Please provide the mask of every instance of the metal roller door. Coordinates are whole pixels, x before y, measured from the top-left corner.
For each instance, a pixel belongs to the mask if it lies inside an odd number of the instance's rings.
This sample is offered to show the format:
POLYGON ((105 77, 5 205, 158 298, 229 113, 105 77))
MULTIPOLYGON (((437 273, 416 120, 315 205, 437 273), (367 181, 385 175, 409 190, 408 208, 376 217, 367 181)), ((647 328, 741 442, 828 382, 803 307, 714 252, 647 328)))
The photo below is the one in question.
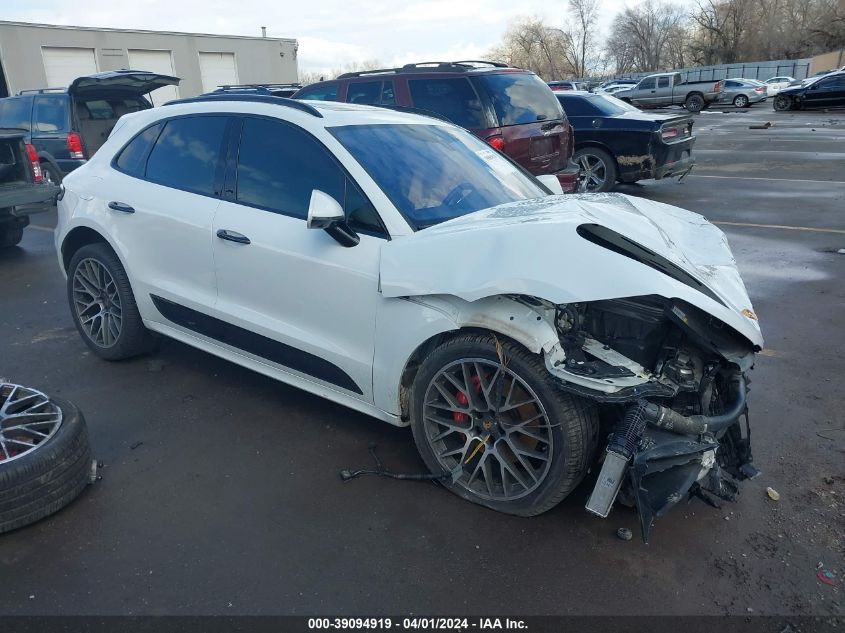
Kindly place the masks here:
POLYGON ((97 73, 97 67, 94 49, 84 48, 58 47, 42 47, 42 55, 47 83, 47 87, 67 87, 72 81, 81 76, 97 73))
MULTIPOLYGON (((149 71, 165 75, 175 76, 173 65, 171 50, 128 49, 128 56, 130 69, 149 71)), ((161 105, 171 100, 178 99, 179 95, 177 86, 165 86, 154 91, 149 95, 154 105, 161 105)))
POLYGON ((233 85, 238 83, 237 73, 234 53, 228 52, 199 52, 199 58, 202 82, 204 92, 210 92, 223 85, 233 85))

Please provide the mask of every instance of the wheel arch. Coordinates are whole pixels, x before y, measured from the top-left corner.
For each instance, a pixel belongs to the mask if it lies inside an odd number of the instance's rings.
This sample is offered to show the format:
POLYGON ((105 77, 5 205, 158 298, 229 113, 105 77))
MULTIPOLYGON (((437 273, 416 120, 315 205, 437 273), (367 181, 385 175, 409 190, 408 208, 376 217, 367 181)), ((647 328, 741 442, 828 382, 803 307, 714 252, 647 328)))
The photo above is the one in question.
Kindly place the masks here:
POLYGON ((61 255, 64 272, 67 272, 69 266, 74 254, 81 248, 87 245, 97 243, 102 243, 108 246, 118 257, 125 268, 125 264, 117 251, 105 236, 100 232, 93 228, 83 225, 75 227, 69 231, 62 241, 61 246, 61 255))
POLYGON ((410 387, 425 357, 438 346, 452 338, 466 334, 489 334, 509 340, 535 354, 540 354, 551 349, 559 340, 554 324, 540 311, 508 297, 498 295, 473 302, 467 302, 455 297, 438 296, 417 298, 431 307, 442 302, 447 302, 458 308, 448 319, 452 327, 445 327, 419 341, 405 357, 401 366, 398 383, 394 387, 394 396, 399 415, 406 425, 408 419, 409 395, 410 387))
POLYGON ((588 140, 575 144, 574 151, 591 147, 603 150, 610 155, 616 165, 617 172, 619 168, 617 157, 615 152, 608 146, 600 141, 592 140, 588 140))

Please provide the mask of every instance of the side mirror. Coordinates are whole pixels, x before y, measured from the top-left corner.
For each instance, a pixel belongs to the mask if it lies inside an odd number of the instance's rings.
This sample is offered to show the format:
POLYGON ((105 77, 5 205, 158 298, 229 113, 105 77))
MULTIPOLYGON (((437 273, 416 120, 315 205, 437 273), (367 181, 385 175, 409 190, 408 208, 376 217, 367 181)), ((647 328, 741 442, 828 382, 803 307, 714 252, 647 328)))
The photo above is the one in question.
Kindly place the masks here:
POLYGON ((319 190, 314 189, 312 192, 309 205, 307 219, 307 227, 310 229, 326 229, 335 224, 345 221, 345 215, 341 206, 336 200, 329 195, 319 190))
POLYGON ((564 192, 560 183, 557 177, 553 175, 541 175, 536 177, 542 184, 552 192, 552 195, 563 194, 564 192))
POLYGON ((344 212, 339 202, 324 192, 314 189, 312 193, 309 204, 307 219, 307 229, 322 229, 340 244, 345 247, 351 247, 356 245, 360 242, 360 238, 354 230, 347 225, 344 212))

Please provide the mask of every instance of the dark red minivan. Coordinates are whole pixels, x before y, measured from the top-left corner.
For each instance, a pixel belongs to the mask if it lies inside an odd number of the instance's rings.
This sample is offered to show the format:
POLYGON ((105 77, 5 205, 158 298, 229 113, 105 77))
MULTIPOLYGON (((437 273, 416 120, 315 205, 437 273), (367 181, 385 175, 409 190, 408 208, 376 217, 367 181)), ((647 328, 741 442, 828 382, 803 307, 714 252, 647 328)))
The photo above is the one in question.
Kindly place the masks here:
POLYGON ((460 62, 409 64, 400 68, 347 73, 333 80, 316 83, 299 90, 292 98, 308 100, 328 100, 431 112, 469 130, 498 150, 506 154, 534 175, 556 174, 564 191, 573 192, 578 186, 578 168, 571 160, 574 149, 573 132, 559 103, 550 88, 532 72, 492 62, 458 61, 460 62))

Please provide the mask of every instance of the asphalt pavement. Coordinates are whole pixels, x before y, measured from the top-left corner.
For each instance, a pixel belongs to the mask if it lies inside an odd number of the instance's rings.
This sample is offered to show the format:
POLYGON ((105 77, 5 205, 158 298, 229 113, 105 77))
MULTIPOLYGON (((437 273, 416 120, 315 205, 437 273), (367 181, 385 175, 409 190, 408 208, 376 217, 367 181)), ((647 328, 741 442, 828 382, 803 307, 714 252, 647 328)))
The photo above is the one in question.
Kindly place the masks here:
POLYGON ((639 542, 635 512, 618 506, 605 521, 589 515, 582 509, 590 486, 584 484, 556 509, 530 520, 507 516, 467 503, 434 484, 368 478, 342 483, 339 470, 371 466, 367 445, 376 441, 381 457, 392 470, 422 471, 409 430, 395 428, 170 340, 154 355, 119 363, 102 362, 89 353, 73 328, 53 246, 52 213, 39 217, 19 247, 0 253, 0 376, 76 401, 85 413, 103 478, 66 509, 36 524, 0 537, 0 614, 627 614, 842 615, 845 566, 845 385, 843 310, 845 301, 845 207, 845 112, 775 113, 766 103, 742 112, 709 111, 695 117, 697 168, 685 179, 620 186, 618 191, 682 206, 721 224, 728 236, 763 329, 767 344, 753 372, 750 404, 754 455, 763 475, 743 485, 740 500, 716 510, 694 499, 656 522, 649 546, 639 542), (824 585, 817 577, 818 564, 834 573, 839 586, 824 585), (625 542, 614 536, 618 527, 632 528, 635 540, 625 542), (776 503, 765 494, 769 485, 781 494, 776 503), (767 120, 774 124, 766 130, 748 129, 767 120))

